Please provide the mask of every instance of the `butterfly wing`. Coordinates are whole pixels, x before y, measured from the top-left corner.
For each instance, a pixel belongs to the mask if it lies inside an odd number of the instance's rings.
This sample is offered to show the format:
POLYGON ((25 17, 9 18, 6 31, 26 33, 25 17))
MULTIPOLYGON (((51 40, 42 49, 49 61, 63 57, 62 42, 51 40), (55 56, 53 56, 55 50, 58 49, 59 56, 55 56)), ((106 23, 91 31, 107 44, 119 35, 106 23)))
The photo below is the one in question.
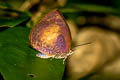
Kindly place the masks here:
POLYGON ((67 53, 67 51, 68 53, 71 47, 71 36, 69 28, 67 24, 64 19, 64 18, 61 13, 57 10, 54 10, 50 12, 43 17, 36 26, 32 29, 29 37, 30 41, 30 45, 35 49, 46 55, 51 56, 57 55, 58 54, 59 56, 67 53))

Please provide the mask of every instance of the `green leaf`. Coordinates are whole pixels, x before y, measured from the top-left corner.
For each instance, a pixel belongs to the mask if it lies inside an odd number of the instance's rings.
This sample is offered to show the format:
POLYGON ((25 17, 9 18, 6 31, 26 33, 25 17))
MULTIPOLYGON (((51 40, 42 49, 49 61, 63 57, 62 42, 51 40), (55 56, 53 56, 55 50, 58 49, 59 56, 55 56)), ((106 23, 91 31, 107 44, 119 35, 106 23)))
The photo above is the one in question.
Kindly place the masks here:
POLYGON ((0 1, 11 6, 12 9, 19 10, 22 4, 24 4, 25 0, 2 0, 0 1))
POLYGON ((20 27, 16 27, 14 28, 10 28, 0 33, 0 72, 5 80, 61 80, 64 72, 65 64, 64 65, 62 59, 43 59, 36 57, 37 51, 30 47, 28 37, 29 33, 29 29, 28 28, 20 27))
POLYGON ((24 12, 25 13, 17 11, 8 9, 0 9, 1 10, 0 15, 0 27, 14 27, 19 24, 23 22, 29 18, 29 15, 28 14, 24 12))
POLYGON ((4 9, 8 8, 12 8, 11 7, 8 3, 2 2, 0 2, 0 8, 4 9))
POLYGON ((116 14, 120 14, 120 11, 117 9, 110 7, 100 5, 90 4, 70 4, 72 5, 65 7, 67 8, 61 8, 60 11, 64 13, 73 13, 85 11, 89 12, 93 12, 104 13, 109 13, 116 14))

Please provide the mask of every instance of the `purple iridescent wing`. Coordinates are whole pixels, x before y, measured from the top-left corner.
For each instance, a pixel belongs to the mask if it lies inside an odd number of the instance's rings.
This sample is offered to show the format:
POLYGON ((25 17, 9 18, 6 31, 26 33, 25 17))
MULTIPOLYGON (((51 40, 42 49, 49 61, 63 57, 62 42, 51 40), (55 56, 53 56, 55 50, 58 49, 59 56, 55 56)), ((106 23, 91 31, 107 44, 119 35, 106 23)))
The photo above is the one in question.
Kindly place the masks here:
POLYGON ((71 47, 71 36, 69 28, 64 19, 64 18, 61 13, 57 10, 54 10, 50 12, 43 17, 35 27, 32 28, 34 29, 32 29, 29 37, 30 41, 30 45, 35 49, 42 53, 43 54, 50 56, 52 56, 58 54, 60 55, 58 56, 63 55, 64 55, 68 53, 71 47))

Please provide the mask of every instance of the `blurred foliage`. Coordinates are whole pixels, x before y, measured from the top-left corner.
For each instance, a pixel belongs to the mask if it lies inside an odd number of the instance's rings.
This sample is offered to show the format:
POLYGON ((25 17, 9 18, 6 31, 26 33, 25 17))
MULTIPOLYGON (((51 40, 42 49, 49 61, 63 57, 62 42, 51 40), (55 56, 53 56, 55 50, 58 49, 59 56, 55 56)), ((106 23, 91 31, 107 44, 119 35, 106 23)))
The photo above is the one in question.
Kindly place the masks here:
POLYGON ((14 27, 19 24, 28 19, 29 17, 28 13, 26 12, 22 13, 24 12, 17 11, 12 9, 10 9, 10 4, 9 6, 6 2, 6 4, 4 3, 0 3, 0 17, 1 15, 0 20, 0 27, 14 27))
POLYGON ((71 4, 67 7, 69 8, 63 8, 61 11, 61 12, 66 13, 71 13, 83 11, 90 12, 103 13, 107 13, 116 14, 120 14, 120 11, 117 9, 110 7, 103 6, 99 5, 89 4, 81 4, 75 3, 77 4, 71 4))
POLYGON ((63 75, 65 65, 62 64, 62 60, 58 60, 54 59, 52 60, 46 59, 42 59, 35 57, 37 56, 34 55, 38 53, 30 47, 28 37, 30 28, 34 26, 41 18, 43 16, 48 12, 52 10, 57 8, 62 12, 66 19, 69 19, 73 21, 78 25, 85 24, 86 20, 86 16, 96 16, 111 15, 119 17, 120 15, 120 0, 62 0, 64 1, 56 0, 1 0, 0 3, 0 51, 0 72, 4 79, 7 80, 55 80, 61 80, 63 75), (7 29, 4 27, 8 27, 7 29))
POLYGON ((8 10, 1 10, 0 15, 2 15, 0 18, 0 27, 14 27, 19 24, 28 19, 30 17, 25 13, 24 13, 16 11, 12 10, 14 11, 10 10, 12 11, 8 10))
POLYGON ((16 10, 19 9, 19 8, 23 3, 25 0, 1 0, 0 4, 1 3, 6 5, 7 3, 11 8, 16 10))

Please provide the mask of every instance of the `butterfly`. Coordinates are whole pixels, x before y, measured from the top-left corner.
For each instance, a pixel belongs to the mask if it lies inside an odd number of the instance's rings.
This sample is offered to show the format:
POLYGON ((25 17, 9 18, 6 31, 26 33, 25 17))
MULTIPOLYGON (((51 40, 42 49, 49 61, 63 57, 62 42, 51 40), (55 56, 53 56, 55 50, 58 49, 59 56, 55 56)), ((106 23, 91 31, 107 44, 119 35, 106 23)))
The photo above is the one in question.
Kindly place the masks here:
POLYGON ((32 29, 29 36, 30 44, 32 47, 38 51, 40 52, 35 56, 42 58, 50 58, 63 59, 61 58, 65 59, 70 55, 73 53, 71 49, 71 44, 72 40, 70 30, 67 23, 66 22, 63 16, 60 12, 60 11, 56 9, 57 10, 54 10, 48 13, 42 18, 41 19, 32 29))

